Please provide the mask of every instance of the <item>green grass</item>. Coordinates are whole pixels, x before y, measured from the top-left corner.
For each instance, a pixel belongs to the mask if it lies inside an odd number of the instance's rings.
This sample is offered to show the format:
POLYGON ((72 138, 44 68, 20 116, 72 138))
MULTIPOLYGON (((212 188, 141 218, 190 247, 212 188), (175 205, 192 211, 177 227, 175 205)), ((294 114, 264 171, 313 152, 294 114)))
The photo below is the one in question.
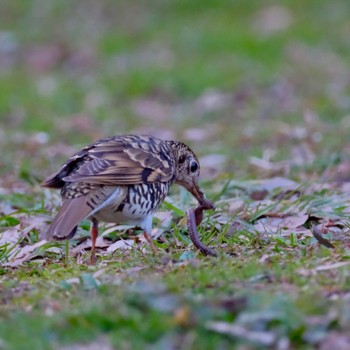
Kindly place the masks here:
MULTIPOLYGON (((28 345, 45 349, 57 344, 68 344, 74 342, 88 343, 100 337, 106 338, 110 344, 124 348, 132 348, 149 344, 156 346, 165 342, 176 344, 186 339, 190 343, 183 348, 214 348, 218 343, 225 347, 235 344, 251 343, 249 339, 225 336, 208 331, 209 323, 221 321, 245 327, 251 331, 275 334, 277 339, 288 338, 294 346, 313 343, 308 339, 324 338, 331 329, 347 330, 346 324, 339 323, 349 310, 345 300, 329 298, 346 292, 349 286, 349 273, 347 268, 311 273, 319 263, 333 260, 343 252, 341 248, 332 256, 327 249, 294 250, 284 254, 273 254, 263 266, 259 261, 269 248, 265 247, 253 257, 248 253, 236 258, 228 257, 194 260, 184 263, 178 261, 165 263, 160 259, 132 254, 128 259, 121 255, 117 256, 118 262, 111 263, 98 272, 98 277, 93 277, 94 269, 72 263, 67 269, 60 264, 51 264, 45 269, 33 263, 18 270, 8 272, 7 290, 12 292, 6 297, 2 313, 5 320, 0 327, 2 334, 7 334, 6 339, 9 348, 19 348, 28 345), (319 317, 317 323, 309 323, 312 317, 319 317), (17 334, 11 331, 13 326, 22 331, 17 334), (134 269, 141 264, 142 270, 134 269), (322 294, 328 289, 329 296, 322 294), (69 282, 71 276, 77 279, 69 282), (22 311, 30 305, 30 310, 22 311)), ((261 347, 258 340, 255 346, 261 347)))
MULTIPOLYGON (((0 14, 0 260, 2 264, 0 271, 0 349, 55 349, 76 344, 104 344, 120 349, 148 348, 157 349, 227 349, 241 347, 248 349, 277 348, 309 349, 329 344, 339 348, 344 342, 349 346, 349 220, 349 91, 349 3, 345 0, 279 1, 143 1, 50 1, 38 0, 30 2, 14 0, 4 2, 0 14), (100 137, 131 132, 139 132, 180 139, 189 144, 202 159, 202 186, 208 198, 214 200, 218 210, 206 214, 199 231, 202 241, 218 251, 218 258, 203 257, 193 248, 183 216, 187 208, 194 205, 189 194, 174 188, 171 192, 172 202, 164 203, 161 209, 169 215, 171 222, 155 219, 154 227, 165 229, 161 239, 156 242, 160 254, 153 256, 147 247, 106 254, 101 248, 97 266, 87 265, 89 251, 71 257, 65 265, 64 243, 50 243, 35 249, 33 258, 16 267, 8 266, 12 252, 20 247, 35 245, 59 205, 59 197, 37 185, 80 147, 100 137), (314 223, 332 243, 335 249, 324 248, 312 235, 310 229, 314 223), (279 186, 278 176, 296 181, 296 187, 279 186), (18 240, 10 244, 1 240, 9 229, 18 240), (308 218, 295 228, 295 220, 305 214, 308 218)), ((83 222, 76 239, 69 242, 71 252, 88 233, 88 222, 83 222)), ((108 242, 130 238, 127 231, 107 234, 108 242)))

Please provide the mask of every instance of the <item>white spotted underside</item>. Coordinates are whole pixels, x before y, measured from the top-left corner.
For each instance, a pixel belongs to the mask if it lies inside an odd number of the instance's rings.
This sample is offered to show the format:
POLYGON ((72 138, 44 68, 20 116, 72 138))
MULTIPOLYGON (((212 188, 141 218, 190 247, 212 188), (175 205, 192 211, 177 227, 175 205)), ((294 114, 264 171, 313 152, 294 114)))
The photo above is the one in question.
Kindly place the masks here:
POLYGON ((152 184, 145 184, 129 186, 127 195, 125 197, 125 187, 121 186, 116 187, 113 193, 101 204, 90 213, 88 217, 93 217, 100 221, 122 224, 125 223, 140 227, 148 232, 151 232, 152 226, 152 219, 153 215, 168 193, 170 185, 167 183, 154 183, 152 184))

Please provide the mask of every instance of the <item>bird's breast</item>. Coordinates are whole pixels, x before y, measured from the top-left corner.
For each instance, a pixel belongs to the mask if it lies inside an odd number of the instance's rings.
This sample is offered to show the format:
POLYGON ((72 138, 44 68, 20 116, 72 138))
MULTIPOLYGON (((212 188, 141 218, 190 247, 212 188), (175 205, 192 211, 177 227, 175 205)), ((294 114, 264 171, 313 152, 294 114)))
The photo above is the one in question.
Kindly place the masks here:
POLYGON ((127 194, 122 202, 118 201, 112 201, 105 206, 93 215, 97 219, 101 221, 108 222, 119 223, 141 221, 146 217, 155 212, 165 198, 168 193, 170 185, 169 183, 163 183, 160 182, 156 183, 133 185, 128 186, 127 194))

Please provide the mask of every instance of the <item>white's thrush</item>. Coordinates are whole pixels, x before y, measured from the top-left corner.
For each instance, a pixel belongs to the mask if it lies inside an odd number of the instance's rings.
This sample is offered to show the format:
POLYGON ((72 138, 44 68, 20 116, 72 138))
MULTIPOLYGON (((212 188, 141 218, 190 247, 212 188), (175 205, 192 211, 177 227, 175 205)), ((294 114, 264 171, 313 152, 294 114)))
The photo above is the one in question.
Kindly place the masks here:
POLYGON ((117 223, 128 223, 143 229, 146 238, 154 249, 153 243, 149 236, 152 230, 152 218, 154 213, 168 194, 170 186, 175 183, 185 187, 201 204, 205 199, 204 195, 197 184, 200 170, 198 159, 191 149, 182 142, 162 140, 151 136, 131 135, 124 135, 105 138, 99 140, 83 149, 68 159, 57 172, 48 177, 42 184, 43 187, 61 189, 62 205, 60 210, 52 222, 46 234, 46 240, 62 240, 72 238, 76 232, 78 224, 85 218, 91 219, 91 237, 92 241, 91 262, 95 262, 95 245, 98 232, 98 221, 117 223))

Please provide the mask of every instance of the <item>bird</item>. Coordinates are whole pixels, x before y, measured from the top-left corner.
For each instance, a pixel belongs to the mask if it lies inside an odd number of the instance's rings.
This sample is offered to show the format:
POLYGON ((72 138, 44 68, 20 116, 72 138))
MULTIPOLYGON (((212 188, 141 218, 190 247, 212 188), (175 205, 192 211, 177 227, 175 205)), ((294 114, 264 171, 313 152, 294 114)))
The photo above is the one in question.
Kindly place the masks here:
POLYGON ((150 236, 152 231, 152 217, 167 195, 172 184, 177 184, 184 187, 201 203, 205 200, 205 196, 198 184, 200 166, 197 156, 187 145, 179 141, 165 140, 153 136, 128 134, 113 136, 100 139, 82 149, 73 155, 60 167, 58 171, 49 176, 41 183, 42 188, 59 189, 62 199, 61 207, 51 223, 45 235, 45 240, 63 240, 70 239, 76 234, 77 228, 81 221, 88 218, 91 222, 90 231, 92 244, 91 249, 90 263, 94 264, 96 260, 95 250, 99 222, 126 223, 142 229, 145 237, 155 252, 156 250, 150 236))

